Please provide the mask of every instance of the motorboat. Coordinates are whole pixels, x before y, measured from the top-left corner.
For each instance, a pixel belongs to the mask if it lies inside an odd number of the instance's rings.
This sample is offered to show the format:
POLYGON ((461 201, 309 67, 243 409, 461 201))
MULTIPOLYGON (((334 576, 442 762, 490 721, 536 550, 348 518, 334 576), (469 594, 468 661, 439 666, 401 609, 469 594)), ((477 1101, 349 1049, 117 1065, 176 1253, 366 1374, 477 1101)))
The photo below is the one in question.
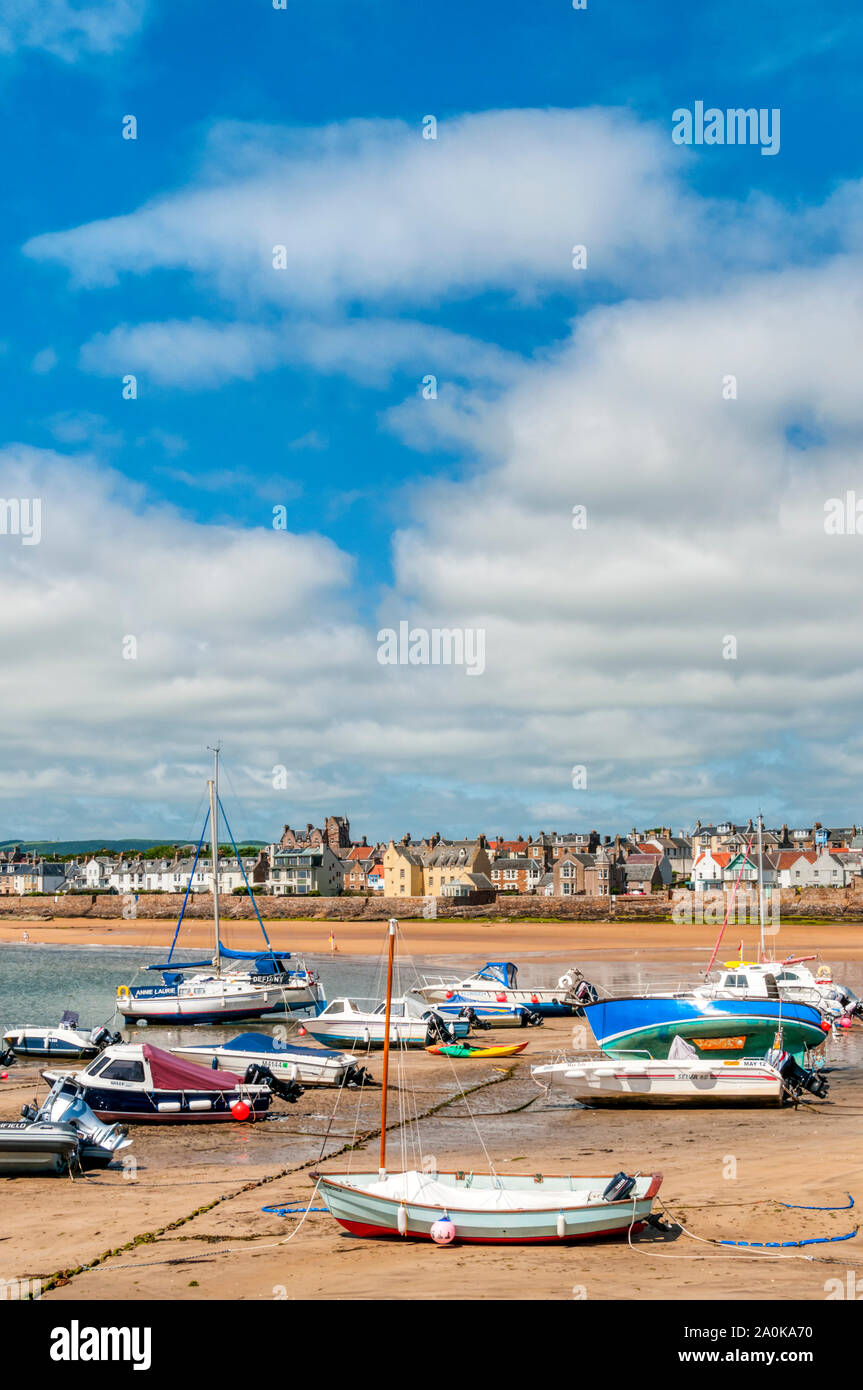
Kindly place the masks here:
POLYGON ((810 1004, 772 999, 729 998, 715 999, 690 993, 676 995, 664 994, 612 998, 585 1005, 584 1014, 599 1048, 605 1052, 625 1050, 643 1052, 664 1062, 675 1037, 682 1037, 712 1061, 748 1057, 763 1058, 767 1051, 778 1045, 792 1054, 800 1066, 805 1064, 808 1052, 822 1045, 831 1028, 818 1009, 810 1004))
POLYGON ((294 1081, 272 1078, 264 1067, 251 1065, 242 1076, 230 1071, 201 1066, 148 1044, 120 1044, 111 1046, 78 1073, 42 1072, 44 1078, 51 1083, 63 1077, 77 1084, 87 1105, 100 1117, 110 1121, 149 1122, 205 1122, 258 1119, 268 1112, 273 1094, 292 1102, 303 1092, 294 1081))
POLYGON ((88 1031, 79 1029, 79 1014, 67 1010, 63 1015, 58 1026, 31 1024, 9 1028, 2 1036, 3 1045, 19 1057, 60 1058, 81 1059, 94 1057, 109 1044, 120 1040, 120 1033, 111 1033, 105 1026, 98 1026, 88 1031))
POLYGON ((762 1058, 748 1057, 718 1060, 701 1056, 695 1048, 677 1036, 665 1059, 620 1051, 571 1057, 530 1068, 532 1077, 542 1088, 560 1087, 584 1106, 677 1106, 744 1105, 778 1106, 800 1097, 804 1089, 823 1099, 829 1086, 820 1072, 799 1068, 788 1054, 773 1051, 762 1058))
POLYGON ((575 966, 560 976, 556 986, 533 989, 518 988, 518 968, 513 962, 486 962, 474 975, 455 981, 425 977, 421 985, 414 987, 413 991, 431 1004, 447 1003, 457 996, 474 1005, 478 1003, 496 1003, 512 1007, 525 1006, 545 1017, 575 1016, 581 1013, 583 1004, 596 998, 596 991, 575 966))
POLYGON ((304 1046, 265 1033, 249 1032, 240 1035, 225 1043, 207 1043, 171 1048, 173 1055, 216 1068, 227 1067, 232 1070, 241 1071, 254 1064, 268 1067, 275 1077, 285 1077, 304 1086, 345 1086, 360 1085, 371 1079, 356 1055, 335 1050, 304 1046))
POLYGON ((775 999, 808 1003, 830 1017, 863 1017, 863 1004, 852 990, 834 981, 830 967, 820 966, 816 975, 805 965, 805 958, 789 957, 780 962, 729 961, 704 984, 694 988, 692 993, 699 998, 714 999, 775 999))
MULTIPOLYGON (((304 1031, 320 1042, 363 1050, 383 1047, 387 1037, 386 1020, 386 1003, 380 1003, 368 1008, 368 1001, 340 998, 333 1000, 316 1018, 303 1022, 304 1031)), ((461 1016, 445 1019, 433 1009, 408 994, 391 1000, 389 1041, 400 1047, 425 1047, 428 1043, 437 1041, 452 1042, 467 1036, 470 1029, 469 1019, 461 1016)))
POLYGON ((121 1151, 132 1144, 123 1125, 105 1123, 86 1104, 81 1086, 65 1078, 55 1081, 47 1098, 41 1106, 24 1106, 20 1121, 0 1123, 0 1175, 43 1175, 78 1169, 106 1168, 121 1151))

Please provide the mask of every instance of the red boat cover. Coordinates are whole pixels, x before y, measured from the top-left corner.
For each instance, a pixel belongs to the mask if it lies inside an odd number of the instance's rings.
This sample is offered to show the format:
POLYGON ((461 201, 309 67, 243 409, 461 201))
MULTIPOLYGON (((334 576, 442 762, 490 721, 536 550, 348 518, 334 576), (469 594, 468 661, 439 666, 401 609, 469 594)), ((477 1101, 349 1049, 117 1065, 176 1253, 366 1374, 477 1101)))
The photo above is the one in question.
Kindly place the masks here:
POLYGON ((231 1091, 242 1083, 242 1078, 229 1071, 217 1070, 184 1060, 166 1051, 145 1043, 142 1049, 143 1057, 149 1062, 154 1088, 172 1090, 198 1090, 231 1091))

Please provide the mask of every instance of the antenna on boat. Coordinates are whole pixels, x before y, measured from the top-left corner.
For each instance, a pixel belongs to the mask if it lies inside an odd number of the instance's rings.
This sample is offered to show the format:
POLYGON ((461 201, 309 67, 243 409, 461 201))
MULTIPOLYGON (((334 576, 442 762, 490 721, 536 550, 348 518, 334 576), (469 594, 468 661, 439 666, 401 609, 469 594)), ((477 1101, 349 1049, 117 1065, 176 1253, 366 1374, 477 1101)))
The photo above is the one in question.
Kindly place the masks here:
POLYGON ((391 1011, 394 949, 397 919, 389 919, 387 978, 384 1038, 381 1112, 381 1136, 379 1174, 381 1178, 386 1177, 386 1135, 387 1113, 387 1092, 389 1065, 391 1011))
POLYGON ((218 826, 219 822, 218 773, 220 746, 217 745, 209 750, 214 752, 214 778, 208 781, 212 840, 213 880, 213 916, 215 940, 215 963, 217 974, 220 974, 221 965, 220 950, 219 901, 219 868, 218 855, 219 835, 218 826))

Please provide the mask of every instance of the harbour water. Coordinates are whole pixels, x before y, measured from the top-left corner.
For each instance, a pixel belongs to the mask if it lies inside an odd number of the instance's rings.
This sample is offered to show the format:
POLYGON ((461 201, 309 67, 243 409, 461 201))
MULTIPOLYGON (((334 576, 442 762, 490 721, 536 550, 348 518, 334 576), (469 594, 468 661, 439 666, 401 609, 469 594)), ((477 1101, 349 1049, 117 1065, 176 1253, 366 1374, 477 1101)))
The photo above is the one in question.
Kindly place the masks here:
MULTIPOLYGON (((117 985, 135 983, 159 982, 159 974, 147 974, 142 967, 164 958, 164 949, 54 946, 29 943, 0 945, 0 1031, 16 1024, 56 1024, 65 1010, 77 1011, 84 1029, 103 1024, 137 1041, 145 1038, 162 1047, 201 1041, 205 1034, 227 1038, 244 1031, 282 1025, 290 1035, 303 1025, 301 1016, 290 1020, 275 1017, 258 1022, 130 1029, 114 1009, 117 985)), ((706 965, 692 960, 634 961, 583 960, 580 967, 604 995, 638 993, 648 988, 682 988, 699 982, 698 971, 706 965)), ((302 958, 322 979, 328 1001, 341 996, 377 1001, 383 998, 385 974, 384 959, 337 954, 306 955, 302 958)), ((407 992, 420 976, 452 978, 469 974, 482 962, 473 957, 419 956, 400 964, 395 992, 407 992)), ((519 962, 519 983, 527 987, 554 984, 573 959, 545 953, 522 956, 519 962)), ((863 1028, 858 1026, 845 1033, 834 1032, 829 1043, 829 1058, 838 1065, 863 1065, 863 1028)), ((863 962, 832 959, 834 977, 863 997, 863 962)), ((204 957, 186 951, 176 953, 176 963, 204 957)), ((533 1052, 542 1048, 543 1030, 535 1033, 533 1052)))

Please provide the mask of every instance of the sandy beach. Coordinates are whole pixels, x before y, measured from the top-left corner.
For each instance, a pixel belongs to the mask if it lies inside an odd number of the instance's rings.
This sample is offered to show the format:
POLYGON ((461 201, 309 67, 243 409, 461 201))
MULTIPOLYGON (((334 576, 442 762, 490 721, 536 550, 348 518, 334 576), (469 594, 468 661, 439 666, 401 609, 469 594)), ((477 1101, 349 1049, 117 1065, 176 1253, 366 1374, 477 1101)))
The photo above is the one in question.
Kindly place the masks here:
MULTIPOLYGON (((519 958, 536 953, 554 953, 562 957, 592 952, 623 960, 667 954, 696 958, 712 949, 717 937, 717 926, 666 923, 536 921, 452 920, 400 923, 401 950, 415 956, 464 955, 485 959, 519 958)), ((0 942, 21 944, 26 937, 32 944, 130 946, 167 950, 174 935, 174 923, 149 919, 129 920, 58 918, 49 921, 18 919, 0 922, 0 942)), ((321 922, 285 919, 266 922, 268 935, 275 947, 294 952, 332 953, 333 943, 340 954, 378 956, 383 949, 386 921, 321 922)), ((804 954, 839 955, 846 959, 863 959, 863 925, 844 921, 813 924, 790 920, 768 942, 774 955, 804 954)), ((262 944, 257 922, 235 920, 226 925, 222 938, 235 949, 256 949, 262 944)), ((186 919, 180 943, 184 949, 207 951, 212 945, 212 926, 208 921, 186 919)), ((744 928, 728 926, 722 955, 734 955, 744 928)), ((745 928, 745 948, 752 952, 756 946, 757 928, 745 928)))
MULTIPOLYGON (((828 1103, 781 1110, 608 1112, 579 1109, 562 1094, 542 1094, 529 1076, 530 1061, 569 1041, 570 1027, 552 1022, 514 1063, 449 1062, 421 1052, 406 1063, 420 1113, 441 1106, 422 1126, 422 1148, 443 1167, 483 1168, 481 1137, 499 1171, 612 1173, 620 1169, 664 1172, 661 1194, 671 1218, 691 1232, 649 1233, 633 1240, 564 1247, 438 1247, 352 1238, 324 1212, 312 1212, 298 1231, 297 1219, 262 1212, 263 1206, 306 1205, 315 1188, 308 1171, 317 1167, 328 1127, 324 1170, 349 1162, 341 1147, 369 1135, 350 1159, 354 1166, 377 1165, 379 1090, 349 1094, 310 1091, 293 1107, 278 1105, 275 1118, 250 1126, 135 1127, 134 1165, 73 1179, 0 1179, 4 1213, 2 1266, 7 1276, 43 1280, 45 1299, 250 1299, 460 1297, 552 1299, 710 1299, 785 1298, 824 1299, 825 1282, 863 1264, 863 1240, 762 1254, 701 1243, 709 1239, 784 1240, 845 1233, 856 1225, 854 1211, 798 1211, 782 1208, 780 1202, 843 1207, 849 1192, 861 1195, 859 1143, 863 1074, 837 1073, 828 1103)), ((36 1088, 37 1070, 32 1064, 16 1068, 0 1092, 3 1117, 11 1117, 36 1088)), ((390 1153, 394 1167, 402 1159, 397 1097, 393 1089, 390 1153)))
MULTIPOLYGON (((268 1120, 251 1125, 135 1126, 132 1164, 73 1179, 1 1179, 3 1276, 42 1280, 44 1299, 351 1299, 459 1297, 505 1299, 825 1299, 825 1283, 863 1265, 863 1240, 768 1252, 706 1244, 714 1240, 783 1241, 844 1234, 856 1226, 855 1210, 803 1211, 779 1204, 844 1208, 850 1194, 863 1201, 859 1137, 863 1103, 863 1069, 837 1060, 828 1100, 785 1109, 591 1110, 577 1107, 563 1092, 543 1093, 530 1078, 530 1066, 571 1045, 574 1020, 547 1020, 518 1058, 504 1061, 446 1059, 413 1052, 402 1064, 419 1112, 422 1151, 444 1168, 483 1169, 491 1158, 499 1172, 564 1172, 609 1176, 619 1170, 660 1171, 671 1230, 624 1241, 560 1247, 438 1247, 352 1238, 325 1212, 311 1212, 298 1230, 298 1218, 263 1212, 263 1206, 307 1205, 314 1191, 313 1168, 377 1167, 380 1092, 308 1091, 294 1107, 277 1102, 268 1120)), ((693 955, 713 945, 694 930, 651 925, 642 945, 628 927, 426 923, 408 928, 406 946, 418 955, 546 957, 550 973, 593 952, 662 962, 668 952, 693 955)), ((816 949, 861 958, 860 934, 835 925, 782 937, 783 950, 816 949)), ((15 1065, 0 1086, 1 1117, 14 1118, 23 1102, 46 1093, 35 1062, 15 1065)), ((156 945, 134 924, 74 923, 75 944, 156 945)), ((307 923, 273 924, 272 937, 306 951, 325 950, 329 926, 307 923)), ((389 1144, 393 1167, 418 1161, 399 1119, 398 1077, 391 1075, 389 1144)), ((381 951, 382 924, 351 925, 339 948, 367 956, 381 951)), ((51 922, 31 931, 31 940, 73 942, 62 924, 51 922)), ((372 1053, 370 1070, 380 1080, 381 1055, 372 1053)), ((513 1033, 499 1032, 488 1041, 513 1041, 513 1033)), ((5 927, 2 939, 21 939, 5 927)))

